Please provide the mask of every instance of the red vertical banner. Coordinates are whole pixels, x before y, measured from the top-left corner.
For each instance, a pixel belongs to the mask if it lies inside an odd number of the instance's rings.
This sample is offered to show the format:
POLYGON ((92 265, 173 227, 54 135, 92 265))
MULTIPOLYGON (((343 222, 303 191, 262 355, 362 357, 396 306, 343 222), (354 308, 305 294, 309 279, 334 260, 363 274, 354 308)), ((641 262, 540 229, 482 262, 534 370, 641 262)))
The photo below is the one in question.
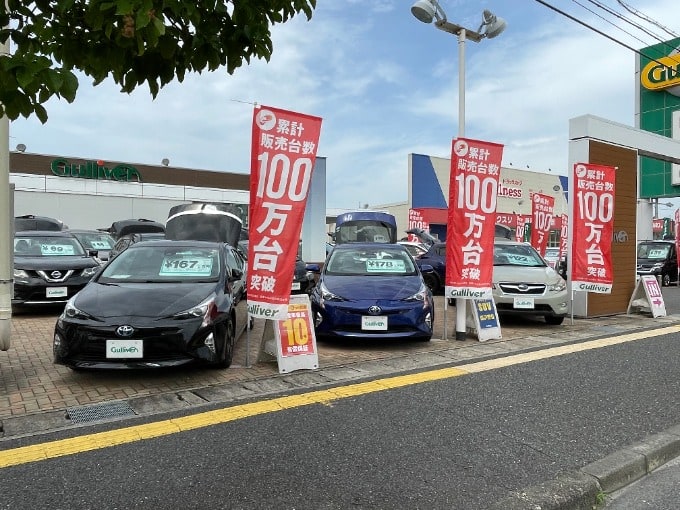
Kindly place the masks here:
MULTIPOLYGON (((408 229, 410 230, 415 228, 420 229, 429 233, 429 222, 425 221, 422 211, 419 209, 414 209, 409 209, 408 224, 408 229)), ((409 234, 408 240, 414 242, 419 242, 419 237, 413 234, 409 234)))
POLYGON ((527 223, 530 223, 530 217, 525 215, 517 214, 516 217, 516 221, 515 240, 518 242, 524 242, 525 238, 526 226, 527 223))
POLYGON ((252 141, 249 217, 248 288, 248 311, 254 317, 277 320, 287 320, 288 306, 305 207, 315 161, 321 126, 321 118, 264 106, 254 109, 252 128, 252 141))
POLYGON ((460 138, 452 140, 452 148, 446 246, 447 271, 445 285, 447 298, 482 299, 492 298, 493 257, 498 184, 502 159, 503 145, 480 141, 460 138))
POLYGON ((573 232, 571 270, 573 290, 601 293, 611 293, 613 282, 613 268, 611 256, 611 243, 613 232, 615 186, 615 167, 582 163, 576 163, 573 168, 574 196, 572 207, 573 232))
POLYGON ((550 230, 553 223, 554 196, 538 193, 532 194, 532 220, 531 245, 544 257, 550 234, 550 230))
POLYGON ((560 240, 559 251, 559 261, 566 257, 568 248, 568 223, 569 219, 568 214, 562 214, 561 217, 560 240))

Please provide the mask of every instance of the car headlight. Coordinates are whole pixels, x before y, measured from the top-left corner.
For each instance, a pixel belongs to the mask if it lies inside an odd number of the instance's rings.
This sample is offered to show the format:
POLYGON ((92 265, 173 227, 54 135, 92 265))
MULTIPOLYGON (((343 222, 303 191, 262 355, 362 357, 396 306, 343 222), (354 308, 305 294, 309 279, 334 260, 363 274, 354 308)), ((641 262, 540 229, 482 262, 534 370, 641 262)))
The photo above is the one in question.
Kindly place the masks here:
POLYGON ((653 265, 653 270, 663 269, 664 263, 662 262, 658 262, 653 265))
POLYGON ((15 280, 23 282, 28 281, 29 277, 28 273, 24 270, 18 269, 14 269, 13 274, 13 276, 15 280))
POLYGON ((65 306, 62 316, 63 317, 71 319, 88 320, 96 320, 93 316, 81 310, 75 306, 75 297, 70 299, 65 306))
POLYGON ((563 280, 556 283, 548 285, 548 291, 555 292, 560 292, 566 289, 566 282, 563 280))
POLYGON ((428 290, 427 286, 423 284, 421 284, 421 286, 419 290, 414 294, 404 299, 404 301, 416 301, 425 302, 428 290))
POLYGON ((215 301, 215 297, 212 296, 201 303, 195 306, 177 313, 172 316, 175 319, 180 319, 203 318, 202 327, 206 326, 212 323, 217 316, 217 307, 215 301))
POLYGON ((334 301, 344 301, 344 298, 335 294, 328 290, 328 289, 324 283, 321 283, 320 288, 320 290, 321 296, 323 300, 334 301))
POLYGON ((94 266, 96 267, 86 268, 82 270, 81 275, 83 277, 89 278, 93 276, 98 270, 100 266, 94 266))

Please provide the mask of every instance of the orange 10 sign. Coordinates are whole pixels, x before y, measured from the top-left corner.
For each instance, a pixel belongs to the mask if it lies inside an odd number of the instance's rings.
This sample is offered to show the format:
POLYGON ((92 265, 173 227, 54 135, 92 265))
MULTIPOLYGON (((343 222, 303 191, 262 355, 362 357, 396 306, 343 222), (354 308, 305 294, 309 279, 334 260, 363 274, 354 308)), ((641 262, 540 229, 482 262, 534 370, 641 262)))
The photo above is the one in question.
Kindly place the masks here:
POLYGON ((289 304, 287 319, 280 321, 275 321, 279 331, 281 352, 282 357, 311 354, 315 354, 315 345, 313 339, 313 327, 311 323, 309 304, 289 304))

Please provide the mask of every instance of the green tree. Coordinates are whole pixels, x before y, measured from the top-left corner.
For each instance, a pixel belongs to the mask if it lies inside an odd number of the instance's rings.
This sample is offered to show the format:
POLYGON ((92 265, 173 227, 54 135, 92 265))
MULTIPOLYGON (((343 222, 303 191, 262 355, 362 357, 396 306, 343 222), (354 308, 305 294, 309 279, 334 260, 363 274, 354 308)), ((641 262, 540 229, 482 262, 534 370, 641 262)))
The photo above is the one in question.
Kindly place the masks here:
POLYGON ((44 104, 55 95, 72 103, 76 96, 78 81, 74 71, 79 71, 92 78, 95 86, 110 76, 121 88, 121 92, 129 93, 145 82, 154 98, 162 87, 175 79, 182 82, 188 72, 213 71, 224 66, 230 75, 245 62, 249 63, 252 57, 269 60, 273 51, 270 28, 277 23, 282 23, 303 12, 310 20, 317 0, 4 0, 7 10, 0 20, 0 44, 11 40, 11 55, 0 55, 0 116, 4 112, 11 120, 35 114, 43 124, 48 117, 44 104))

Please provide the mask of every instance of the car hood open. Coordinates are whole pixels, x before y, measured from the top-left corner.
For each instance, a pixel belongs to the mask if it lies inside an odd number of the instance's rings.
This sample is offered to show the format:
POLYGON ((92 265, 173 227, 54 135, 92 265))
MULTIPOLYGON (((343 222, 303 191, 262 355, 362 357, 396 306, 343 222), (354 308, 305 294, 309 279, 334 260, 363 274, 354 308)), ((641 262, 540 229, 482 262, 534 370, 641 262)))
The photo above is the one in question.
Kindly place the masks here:
POLYGON ((77 294, 75 305, 80 310, 98 318, 125 317, 144 317, 159 318, 175 314, 197 305, 209 296, 215 287, 216 283, 179 283, 157 284, 152 285, 141 283, 104 284, 96 282, 92 282, 77 294))

